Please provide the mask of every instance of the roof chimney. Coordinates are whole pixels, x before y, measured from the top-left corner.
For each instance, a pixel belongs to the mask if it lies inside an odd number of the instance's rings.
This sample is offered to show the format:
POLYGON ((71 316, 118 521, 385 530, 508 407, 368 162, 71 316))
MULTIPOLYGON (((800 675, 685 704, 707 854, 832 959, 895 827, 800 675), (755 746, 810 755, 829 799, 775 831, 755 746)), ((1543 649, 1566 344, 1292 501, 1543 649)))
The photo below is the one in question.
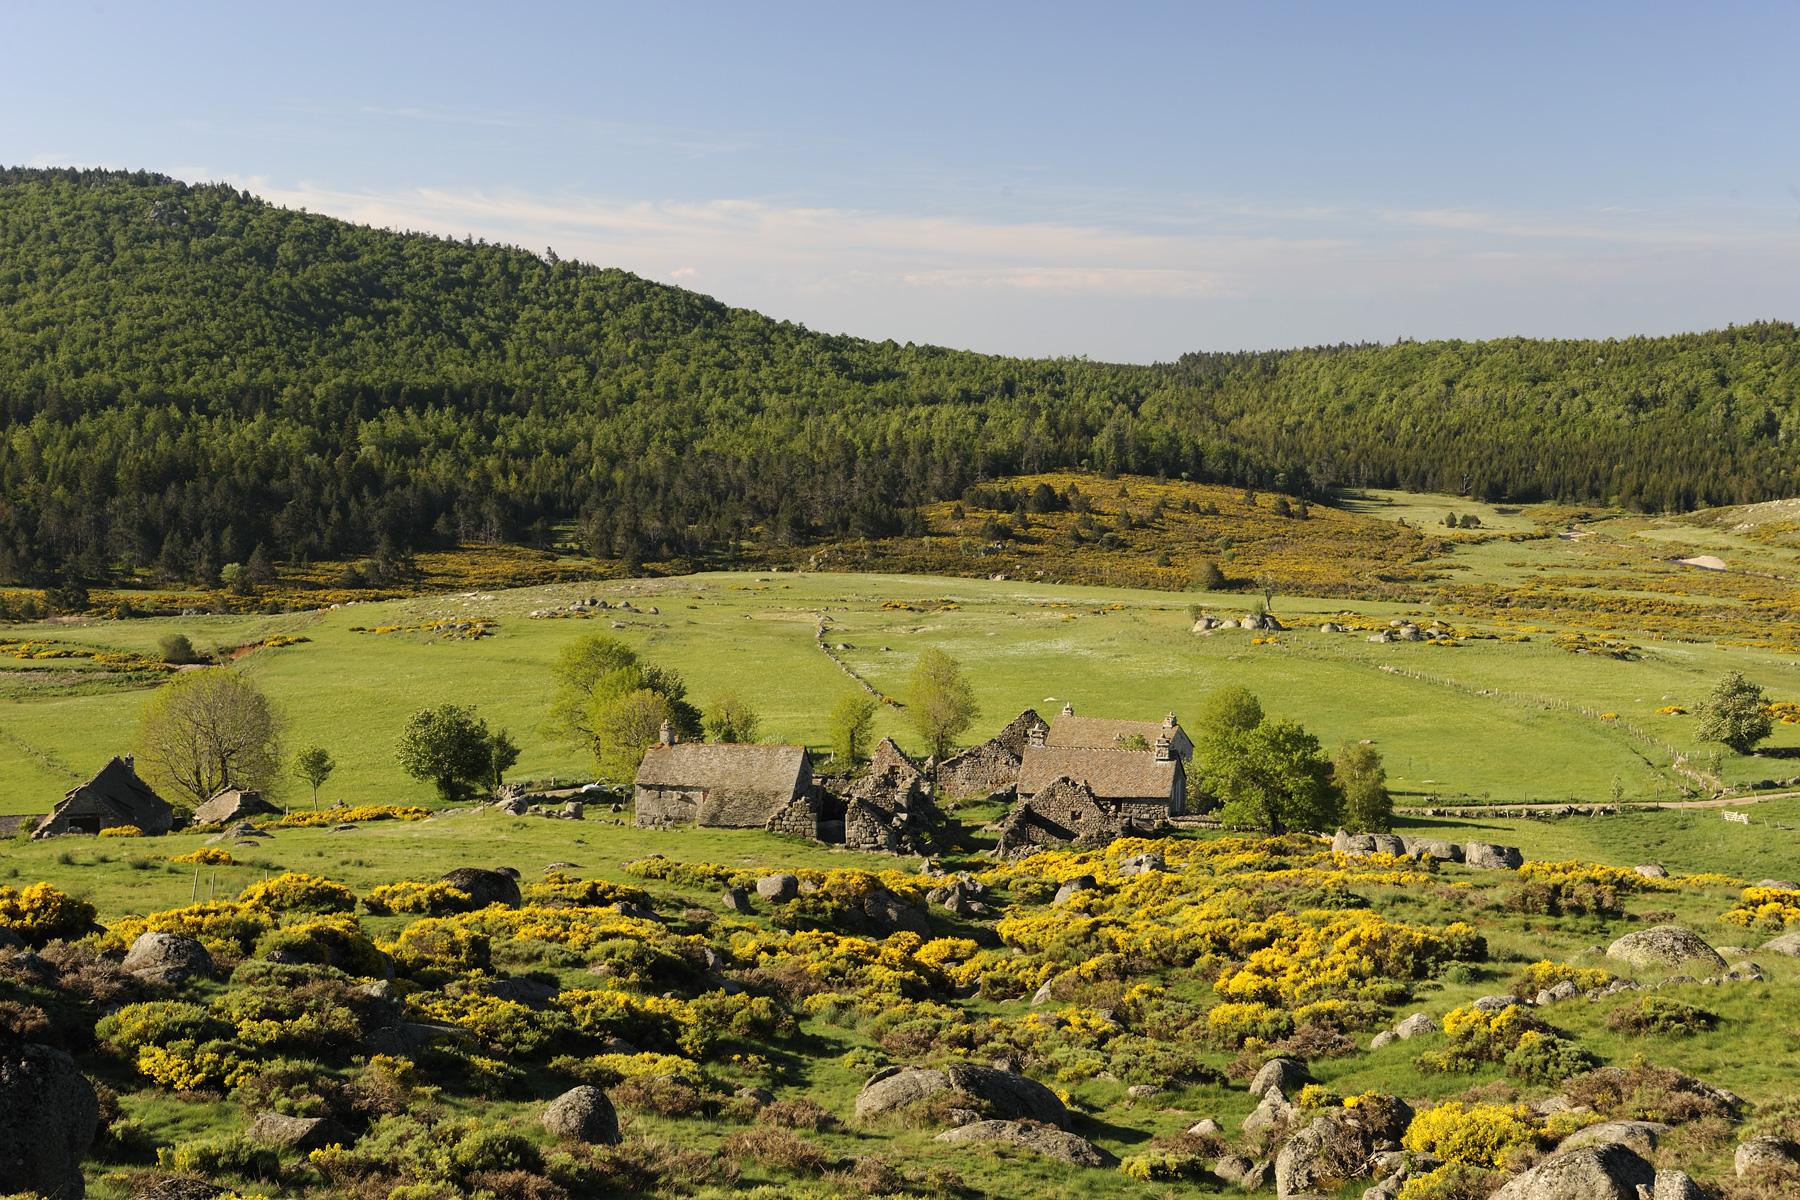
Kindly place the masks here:
POLYGON ((1171 710, 1166 715, 1163 721, 1163 728, 1167 730, 1172 730, 1178 725, 1176 714, 1171 710))
POLYGON ((672 725, 667 719, 660 724, 659 735, 660 745, 669 746, 675 744, 675 735, 672 725))
POLYGON ((1171 739, 1166 736, 1159 736, 1154 743, 1155 761, 1160 762, 1169 762, 1172 757, 1172 746, 1171 739))
POLYGON ((1046 725, 1040 721, 1033 724, 1028 731, 1028 745, 1038 747, 1044 747, 1048 730, 1046 725))
POLYGON ((1066 702, 1061 711, 1061 715, 1066 716, 1072 716, 1076 714, 1072 702, 1066 702))

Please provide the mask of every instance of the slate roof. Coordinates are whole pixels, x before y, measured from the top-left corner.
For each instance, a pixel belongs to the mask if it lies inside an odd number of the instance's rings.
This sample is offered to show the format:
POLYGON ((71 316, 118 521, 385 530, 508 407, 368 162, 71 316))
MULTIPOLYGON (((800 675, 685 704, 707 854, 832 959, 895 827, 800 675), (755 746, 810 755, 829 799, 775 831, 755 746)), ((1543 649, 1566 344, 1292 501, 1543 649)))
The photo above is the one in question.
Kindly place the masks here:
POLYGON ((646 751, 635 780, 637 786, 655 788, 696 789, 742 796, 765 795, 785 800, 794 796, 810 776, 810 761, 803 746, 691 742, 655 744, 646 751))
POLYGON ((1023 756, 1018 787, 1020 796, 1034 796, 1060 777, 1085 783, 1098 798, 1109 800, 1154 799, 1166 802, 1175 795, 1179 759, 1158 761, 1153 751, 1112 748, 1055 746, 1026 746, 1023 756))
POLYGON ((216 793, 196 809, 191 820, 197 824, 217 824, 253 816, 280 813, 279 809, 265 800, 258 791, 233 788, 225 788, 216 793))

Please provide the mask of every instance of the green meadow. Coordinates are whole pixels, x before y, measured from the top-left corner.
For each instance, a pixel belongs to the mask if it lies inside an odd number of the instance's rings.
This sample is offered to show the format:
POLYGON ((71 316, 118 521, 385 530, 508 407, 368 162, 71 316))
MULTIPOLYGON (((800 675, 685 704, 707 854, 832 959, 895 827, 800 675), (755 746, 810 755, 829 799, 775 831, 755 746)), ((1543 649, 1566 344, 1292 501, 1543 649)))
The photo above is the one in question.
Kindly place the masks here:
MULTIPOLYGON (((1276 611, 1293 629, 1260 646, 1244 630, 1191 633, 1190 605, 1228 616, 1247 612, 1248 597, 909 576, 726 573, 425 597, 274 616, 199 616, 0 628, 0 641, 27 637, 151 654, 166 634, 184 632, 203 650, 289 635, 307 642, 245 654, 228 668, 255 678, 283 710, 288 748, 322 744, 340 764, 324 798, 355 803, 426 801, 427 790, 397 771, 391 749, 407 715, 425 705, 463 702, 514 733, 524 750, 514 776, 537 781, 586 780, 591 764, 541 731, 555 654, 581 635, 604 633, 681 672, 697 703, 734 691, 761 712, 763 739, 823 744, 830 704, 856 685, 814 640, 821 617, 836 657, 898 705, 883 706, 876 730, 916 748, 903 708, 908 672, 922 649, 939 646, 965 664, 982 706, 974 741, 1029 706, 1119 716, 1190 712, 1208 690, 1233 683, 1251 687, 1269 710, 1303 722, 1329 748, 1346 739, 1372 739, 1403 803, 1605 801, 1617 791, 1628 801, 1678 800, 1683 780, 1669 769, 1671 748, 1706 763, 1710 750, 1693 739, 1693 717, 1658 715, 1662 706, 1692 707, 1725 670, 1739 669, 1782 699, 1800 690, 1791 658, 1767 650, 1648 638, 1634 661, 1569 653, 1541 634, 1524 641, 1468 639, 1450 648, 1417 643, 1370 644, 1365 633, 1320 634, 1318 623, 1349 611, 1369 623, 1440 616, 1432 606, 1277 597, 1276 611), (431 620, 492 617, 493 636, 465 642, 415 630, 431 620), (634 606, 548 620, 528 615, 590 597, 634 606)), ((148 686, 88 668, 0 658, 0 813, 41 812, 113 754, 130 750, 148 686)), ((1721 774, 1738 784, 1794 774, 1800 727, 1779 727, 1769 755, 1722 757, 1721 774)), ((284 799, 304 801, 296 784, 284 799)))

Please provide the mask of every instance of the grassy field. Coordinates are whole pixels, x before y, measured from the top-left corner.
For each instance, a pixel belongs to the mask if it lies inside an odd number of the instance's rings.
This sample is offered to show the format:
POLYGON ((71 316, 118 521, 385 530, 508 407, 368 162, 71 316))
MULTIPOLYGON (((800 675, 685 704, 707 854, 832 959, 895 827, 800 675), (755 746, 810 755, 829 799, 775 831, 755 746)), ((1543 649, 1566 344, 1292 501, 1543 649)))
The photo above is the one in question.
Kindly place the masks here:
MULTIPOLYGON (((1768 649, 1646 638, 1632 661, 1566 652, 1542 631, 1525 641, 1467 639, 1456 647, 1369 643, 1362 633, 1320 634, 1316 625, 1329 617, 1374 628, 1401 616, 1463 624, 1456 612, 1431 605, 1278 598, 1276 611, 1296 629, 1263 646, 1244 632, 1190 633, 1190 604, 1228 615, 1247 611, 1245 597, 926 577, 772 573, 703 575, 414 598, 281 615, 104 620, 0 630, 0 638, 53 638, 58 644, 153 654, 162 636, 183 631, 200 646, 251 644, 281 633, 308 641, 244 655, 229 668, 256 679, 286 714, 288 745, 324 744, 341 764, 325 796, 352 802, 421 801, 426 791, 395 768, 391 747, 408 713, 429 704, 467 702, 516 734, 525 751, 514 774, 525 779, 583 779, 590 765, 540 732, 551 688, 547 667, 561 647, 589 632, 613 635, 683 674, 698 703, 734 690, 762 712, 764 740, 825 741, 825 711, 854 684, 814 641, 822 616, 835 654, 879 691, 903 700, 910 665, 925 647, 940 647, 966 664, 982 707, 976 738, 1032 705, 1119 716, 1190 711, 1208 690, 1231 683, 1252 687, 1270 710, 1301 721, 1330 747, 1347 738, 1373 738, 1403 800, 1604 801, 1617 785, 1627 800, 1674 800, 1681 780, 1668 769, 1670 747, 1706 761, 1689 717, 1656 715, 1663 705, 1693 706, 1724 670, 1739 669, 1783 699, 1800 691, 1793 658, 1768 649), (495 619, 494 636, 462 642, 415 630, 434 619, 479 617, 495 619), (527 614, 591 595, 635 606, 584 617, 533 619, 527 614)), ((131 745, 147 677, 0 658, 0 812, 42 812, 73 784, 131 745)), ((1723 775, 1736 783, 1794 774, 1800 727, 1782 727, 1771 744, 1776 756, 1724 757, 1723 775)), ((916 745, 901 707, 883 707, 877 730, 916 745)))

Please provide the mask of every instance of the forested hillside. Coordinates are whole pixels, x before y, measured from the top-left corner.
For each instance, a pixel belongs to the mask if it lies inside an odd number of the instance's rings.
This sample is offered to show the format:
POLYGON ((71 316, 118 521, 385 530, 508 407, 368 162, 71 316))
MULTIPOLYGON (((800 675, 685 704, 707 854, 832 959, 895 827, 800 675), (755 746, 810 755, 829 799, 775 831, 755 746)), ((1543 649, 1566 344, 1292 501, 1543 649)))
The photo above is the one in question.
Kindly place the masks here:
POLYGON ((745 541, 888 534, 916 526, 915 504, 956 496, 984 477, 1073 466, 1274 487, 1309 495, 1338 482, 1682 508, 1796 493, 1797 333, 1790 324, 1627 342, 1432 344, 1189 357, 1163 368, 1023 360, 819 334, 630 275, 500 246, 375 230, 269 206, 227 186, 192 186, 144 173, 8 170, 0 181, 0 582, 97 581, 148 568, 172 578, 206 577, 254 552, 300 561, 540 533, 553 522, 577 521, 591 551, 603 557, 726 562, 745 541))

